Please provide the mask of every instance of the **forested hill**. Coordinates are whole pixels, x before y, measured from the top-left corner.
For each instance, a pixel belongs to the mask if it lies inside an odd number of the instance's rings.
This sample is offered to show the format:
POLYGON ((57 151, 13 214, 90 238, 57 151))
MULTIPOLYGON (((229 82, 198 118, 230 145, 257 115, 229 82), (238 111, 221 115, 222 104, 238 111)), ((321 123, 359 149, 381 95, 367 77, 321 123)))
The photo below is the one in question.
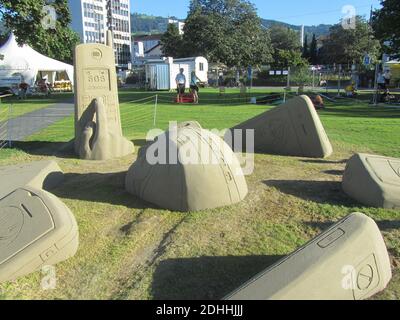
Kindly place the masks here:
MULTIPOLYGON (((305 34, 309 35, 315 34, 317 37, 330 34, 329 33, 330 27, 332 27, 332 25, 322 24, 319 25, 305 26, 305 34)), ((301 26, 293 25, 273 20, 261 19, 262 21, 263 26, 267 27, 268 28, 272 26, 277 24, 280 25, 285 26, 294 30, 299 31, 301 30, 301 26)))
MULTIPOLYGON (((148 34, 163 33, 167 30, 168 18, 157 16, 153 16, 142 14, 135 13, 131 15, 132 34, 148 34)), ((318 37, 322 35, 328 35, 331 25, 324 25, 310 26, 305 26, 305 33, 312 36, 313 32, 318 37)), ((283 25, 295 30, 299 31, 301 30, 301 26, 292 25, 277 21, 273 20, 262 19, 262 24, 267 28, 275 24, 283 25)), ((169 19, 176 19, 174 16, 169 19)))
MULTIPOLYGON (((133 13, 131 16, 131 29, 133 34, 148 34, 163 33, 167 30, 168 22, 168 18, 157 16, 153 16, 142 14, 133 13)), ((170 17, 170 19, 177 19, 174 17, 170 17)))

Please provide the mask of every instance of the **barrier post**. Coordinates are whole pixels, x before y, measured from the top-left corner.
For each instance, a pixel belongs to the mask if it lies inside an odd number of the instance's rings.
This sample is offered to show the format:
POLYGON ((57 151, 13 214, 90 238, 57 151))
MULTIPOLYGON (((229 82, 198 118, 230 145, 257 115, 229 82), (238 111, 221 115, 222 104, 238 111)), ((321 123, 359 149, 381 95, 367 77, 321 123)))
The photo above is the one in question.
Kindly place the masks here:
POLYGON ((11 102, 8 109, 9 109, 7 121, 7 129, 8 143, 8 147, 11 148, 12 148, 12 133, 11 135, 12 130, 11 121, 13 110, 13 105, 11 102))
POLYGON ((155 128, 156 126, 157 110, 158 100, 158 95, 156 95, 155 100, 154 115, 154 117, 153 124, 155 128))

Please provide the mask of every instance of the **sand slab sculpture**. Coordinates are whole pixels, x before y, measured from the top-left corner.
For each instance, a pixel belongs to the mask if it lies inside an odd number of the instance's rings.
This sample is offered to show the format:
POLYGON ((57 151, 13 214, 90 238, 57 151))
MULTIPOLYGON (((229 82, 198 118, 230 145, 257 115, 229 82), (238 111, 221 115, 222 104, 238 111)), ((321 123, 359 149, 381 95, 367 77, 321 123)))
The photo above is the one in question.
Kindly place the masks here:
POLYGON ((345 193, 354 199, 367 206, 380 207, 388 209, 400 209, 400 159, 384 157, 375 155, 361 154, 356 154, 348 162, 343 178, 342 186, 345 193))
MULTIPOLYGON (((121 124, 114 51, 111 44, 106 45, 95 43, 97 44, 82 44, 77 46, 75 50, 75 81, 76 85, 75 102, 75 150, 81 159, 92 160, 106 160, 125 156, 134 152, 134 146, 132 142, 123 137, 121 124)), ((112 39, 112 35, 108 32, 107 39, 112 39)))
MULTIPOLYGON (((286 103, 245 122, 231 129, 227 134, 232 135, 234 143, 233 146, 235 151, 240 152, 246 152, 246 145, 245 130, 249 130, 253 129, 255 137, 254 146, 254 152, 275 154, 289 156, 295 156, 317 158, 324 158, 330 156, 333 151, 331 144, 313 104, 309 97, 304 95, 291 99, 286 103), (242 130, 241 141, 235 141, 233 130, 242 130)), ((225 136, 227 142, 232 140, 225 136)))
POLYGON ((43 189, 47 190, 55 187, 63 181, 64 176, 58 164, 54 161, 38 161, 25 164, 0 167, 0 198, 1 198, 9 194, 17 188, 28 186, 38 189, 43 189))
POLYGON ((331 228, 294 253, 260 274, 226 298, 230 300, 359 300, 366 299, 385 289, 392 276, 389 257, 383 238, 375 222, 363 214, 354 213, 341 221, 331 228))
POLYGON ((71 257, 76 253, 78 246, 78 228, 74 217, 68 208, 56 197, 48 192, 30 187, 18 189, 0 200, 0 282, 12 280, 38 270, 43 266, 56 264, 71 257))
POLYGON ((237 203, 244 199, 248 191, 247 184, 238 160, 236 156, 228 145, 218 136, 204 129, 196 122, 187 122, 181 124, 175 129, 158 136, 155 141, 141 148, 138 158, 129 170, 126 179, 126 189, 131 193, 162 208, 183 212, 192 211, 197 211, 230 205, 237 203), (156 153, 162 160, 157 163, 153 162, 150 157, 156 153), (161 151, 158 146, 167 144, 168 148, 161 151))

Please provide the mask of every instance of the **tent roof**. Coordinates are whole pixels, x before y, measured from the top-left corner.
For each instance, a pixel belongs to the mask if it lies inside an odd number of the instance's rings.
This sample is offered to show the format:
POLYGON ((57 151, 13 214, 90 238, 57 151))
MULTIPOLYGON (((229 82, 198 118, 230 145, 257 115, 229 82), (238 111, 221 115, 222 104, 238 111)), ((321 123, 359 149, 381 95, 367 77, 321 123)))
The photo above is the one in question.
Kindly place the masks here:
POLYGON ((10 37, 4 45, 0 49, 0 54, 4 56, 4 60, 1 64, 0 70, 12 70, 16 72, 19 70, 23 71, 26 70, 30 70, 36 73, 40 71, 66 71, 71 81, 73 81, 73 66, 45 56, 36 51, 26 44, 19 46, 13 33, 11 33, 10 37))

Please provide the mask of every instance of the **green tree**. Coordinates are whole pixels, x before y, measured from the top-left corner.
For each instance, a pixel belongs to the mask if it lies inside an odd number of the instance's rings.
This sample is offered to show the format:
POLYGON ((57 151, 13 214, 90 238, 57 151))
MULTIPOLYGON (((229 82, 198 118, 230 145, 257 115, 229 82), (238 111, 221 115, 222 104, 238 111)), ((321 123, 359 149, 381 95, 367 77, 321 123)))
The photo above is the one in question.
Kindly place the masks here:
POLYGON ((310 57, 310 52, 308 46, 308 35, 305 35, 305 37, 303 47, 303 58, 307 59, 308 61, 310 57))
POLYGON ((201 55, 207 57, 210 61, 223 63, 230 67, 240 67, 255 66, 267 63, 271 60, 271 54, 269 34, 262 29, 260 18, 257 15, 255 7, 250 2, 243 0, 192 0, 190 4, 190 8, 184 29, 183 44, 183 54, 190 56, 201 55))
POLYGON ((73 59, 73 50, 76 44, 79 43, 79 36, 69 28, 71 18, 67 0, 55 0, 51 2, 51 6, 55 8, 57 15, 57 19, 55 25, 55 29, 48 29, 42 22, 46 15, 43 9, 47 2, 43 0, 0 0, 0 13, 3 19, 5 27, 13 31, 19 44, 26 43, 41 53, 55 59, 71 63, 73 59))
POLYGON ((169 24, 167 30, 163 35, 161 38, 161 42, 162 50, 165 56, 173 57, 177 58, 181 57, 183 45, 183 40, 178 28, 175 24, 169 24))
POLYGON ((314 33, 313 36, 310 46, 309 53, 309 60, 312 65, 316 65, 319 63, 318 58, 318 45, 317 41, 316 36, 314 33))
POLYGON ((307 65, 307 60, 303 58, 303 54, 300 42, 298 33, 295 31, 286 27, 279 25, 273 25, 269 30, 273 52, 273 62, 272 64, 274 68, 286 68, 292 66, 307 65))
POLYGON ((374 12, 372 21, 372 25, 374 29, 376 37, 380 40, 383 49, 385 53, 393 54, 398 57, 400 50, 400 0, 381 0, 382 8, 374 12))
POLYGON ((378 59, 380 48, 379 41, 375 39, 372 28, 364 18, 358 16, 356 19, 355 28, 343 28, 341 23, 333 26, 330 31, 330 35, 323 41, 323 46, 321 52, 321 59, 324 63, 333 64, 343 64, 362 63, 363 57, 368 53, 374 60, 378 59))

